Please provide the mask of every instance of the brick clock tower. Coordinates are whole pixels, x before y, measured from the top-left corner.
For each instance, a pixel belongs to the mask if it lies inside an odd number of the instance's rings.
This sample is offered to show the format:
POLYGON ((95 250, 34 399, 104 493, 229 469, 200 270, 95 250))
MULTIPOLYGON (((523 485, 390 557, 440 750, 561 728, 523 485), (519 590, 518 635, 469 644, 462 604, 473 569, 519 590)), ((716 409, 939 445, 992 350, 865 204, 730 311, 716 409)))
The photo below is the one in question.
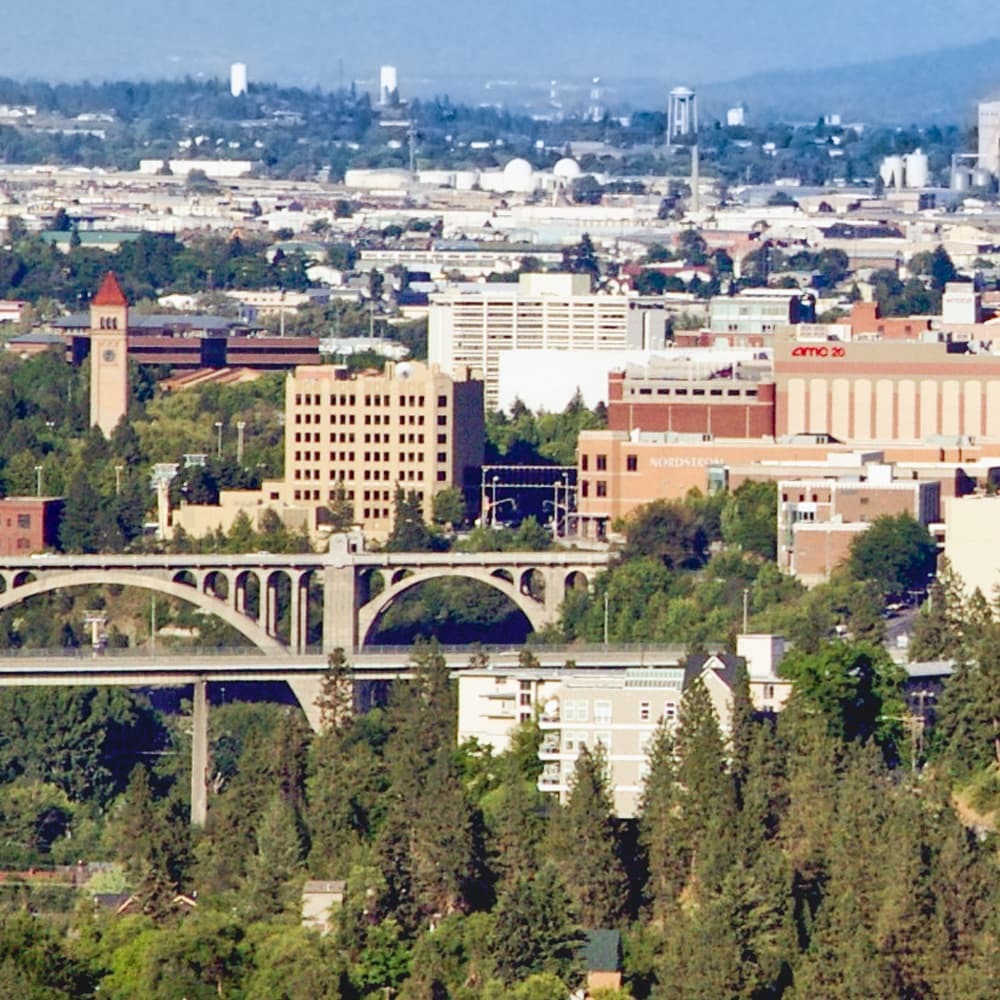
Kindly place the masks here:
POLYGON ((91 303, 90 312, 90 424, 98 426, 105 436, 110 436, 115 427, 127 411, 128 395, 128 369, 127 346, 128 303, 113 273, 109 272, 91 303))

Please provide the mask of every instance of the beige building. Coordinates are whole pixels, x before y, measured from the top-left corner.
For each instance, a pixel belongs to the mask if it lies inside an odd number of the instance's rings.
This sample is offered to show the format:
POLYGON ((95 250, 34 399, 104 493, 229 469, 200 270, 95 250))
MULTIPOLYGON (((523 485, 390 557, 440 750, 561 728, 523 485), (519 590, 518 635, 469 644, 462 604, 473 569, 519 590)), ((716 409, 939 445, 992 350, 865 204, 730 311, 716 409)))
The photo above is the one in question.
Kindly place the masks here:
POLYGON ((926 441, 938 437, 964 437, 971 442, 1000 440, 1000 354, 993 353, 993 344, 910 341, 807 341, 780 334, 775 340, 776 434, 828 434, 840 441, 893 443, 926 441))
POLYGON ((1000 496, 980 495, 951 498, 945 501, 947 527, 944 553, 955 572, 960 576, 969 593, 978 588, 987 599, 993 601, 1000 586, 1000 496))
POLYGON ((355 521, 367 535, 384 538, 391 532, 394 519, 394 498, 397 488, 418 494, 426 521, 431 519, 434 495, 448 488, 478 485, 477 472, 482 463, 484 439, 483 383, 464 369, 451 378, 436 367, 415 362, 387 363, 384 373, 356 373, 343 366, 299 366, 286 381, 285 430, 285 480, 263 483, 262 492, 267 503, 320 510, 342 495, 354 506, 355 521))
POLYGON ((582 748, 595 749, 600 743, 605 751, 616 815, 628 817, 636 814, 646 774, 648 749, 661 718, 672 724, 677 720, 683 690, 699 675, 705 683, 723 731, 728 731, 731 716, 733 672, 743 657, 748 669, 752 701, 762 711, 779 711, 790 692, 790 684, 775 673, 786 648, 783 638, 769 635, 739 635, 736 656, 710 654, 687 664, 661 661, 646 667, 596 670, 499 668, 463 671, 459 676, 459 741, 473 737, 500 753, 507 748, 513 728, 536 717, 542 730, 540 790, 565 797, 569 791, 576 760, 582 748))
POLYGON ((486 406, 493 410, 499 405, 500 353, 515 350, 555 350, 564 352, 583 351, 662 350, 665 346, 667 312, 663 299, 654 297, 591 294, 587 274, 522 274, 518 284, 474 284, 432 296, 429 317, 429 360, 447 371, 463 365, 484 372, 486 406))

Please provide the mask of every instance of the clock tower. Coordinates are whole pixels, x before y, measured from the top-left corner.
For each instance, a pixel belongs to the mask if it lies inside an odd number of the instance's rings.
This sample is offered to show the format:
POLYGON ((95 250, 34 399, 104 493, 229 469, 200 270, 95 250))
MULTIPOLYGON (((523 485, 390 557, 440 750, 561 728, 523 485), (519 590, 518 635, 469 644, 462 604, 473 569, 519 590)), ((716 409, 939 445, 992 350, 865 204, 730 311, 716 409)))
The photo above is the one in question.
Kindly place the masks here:
POLYGON ((91 303, 90 314, 90 424, 98 426, 105 436, 110 436, 115 427, 127 411, 128 395, 127 331, 128 321, 128 303, 113 273, 109 272, 91 303))

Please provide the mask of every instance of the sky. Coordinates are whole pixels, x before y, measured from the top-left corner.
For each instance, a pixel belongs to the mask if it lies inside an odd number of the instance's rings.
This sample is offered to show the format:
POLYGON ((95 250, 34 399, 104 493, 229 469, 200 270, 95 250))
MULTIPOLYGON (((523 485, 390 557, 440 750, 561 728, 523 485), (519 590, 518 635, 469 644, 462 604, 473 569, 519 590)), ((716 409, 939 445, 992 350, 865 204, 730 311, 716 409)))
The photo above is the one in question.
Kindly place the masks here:
POLYGON ((1000 38, 1000 4, 995 0, 844 0, 822 5, 810 0, 522 0, 204 0, 5 0, 0 29, 0 76, 60 81, 175 78, 183 75, 225 77, 232 61, 244 61, 253 80, 328 88, 355 80, 371 85, 380 63, 397 65, 403 96, 408 82, 446 81, 464 76, 528 79, 640 78, 692 84, 729 80, 762 70, 843 65, 1000 38))

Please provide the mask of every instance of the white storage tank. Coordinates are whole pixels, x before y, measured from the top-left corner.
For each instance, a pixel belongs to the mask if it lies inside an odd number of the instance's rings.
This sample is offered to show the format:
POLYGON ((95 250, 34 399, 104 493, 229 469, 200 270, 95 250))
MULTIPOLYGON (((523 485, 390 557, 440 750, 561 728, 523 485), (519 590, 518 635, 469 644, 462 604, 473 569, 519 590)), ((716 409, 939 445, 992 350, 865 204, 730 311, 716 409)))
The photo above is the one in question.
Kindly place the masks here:
POLYGON ((928 156, 918 149, 904 157, 906 188, 921 189, 928 186, 929 173, 928 156))
POLYGON ((979 189, 992 190, 994 182, 992 173, 986 167, 976 167, 972 172, 971 183, 973 188, 979 189))
POLYGON ((950 179, 950 186, 951 190, 959 192, 965 192, 969 190, 971 179, 971 172, 966 168, 957 166, 952 168, 950 179))

